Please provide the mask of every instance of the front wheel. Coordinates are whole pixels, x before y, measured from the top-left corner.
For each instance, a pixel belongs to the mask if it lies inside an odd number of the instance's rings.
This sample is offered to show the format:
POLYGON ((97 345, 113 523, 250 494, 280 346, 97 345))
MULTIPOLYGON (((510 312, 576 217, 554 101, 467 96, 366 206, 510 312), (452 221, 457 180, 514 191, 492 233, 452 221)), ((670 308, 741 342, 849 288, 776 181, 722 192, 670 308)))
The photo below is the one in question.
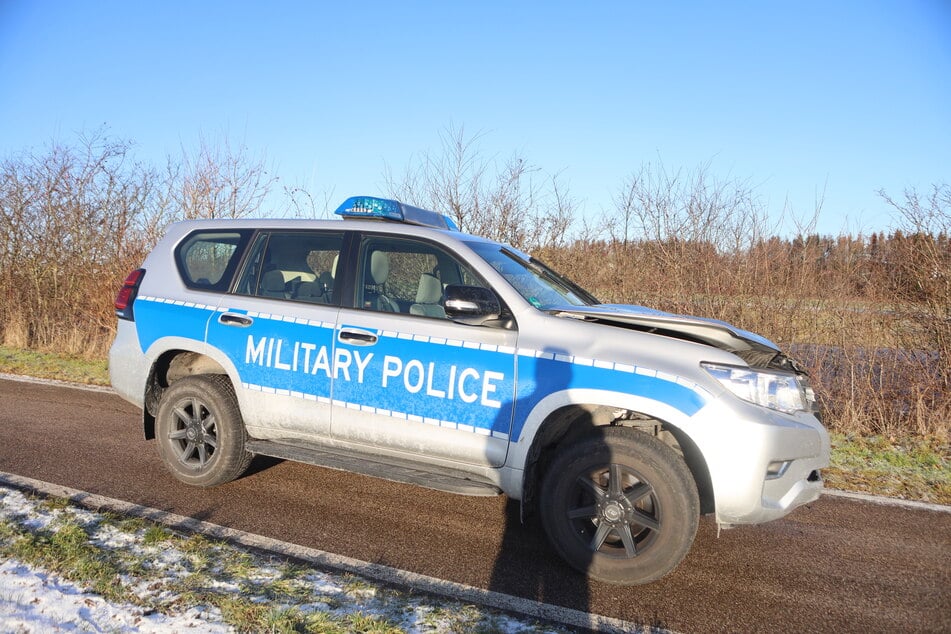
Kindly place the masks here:
POLYGON ((233 480, 241 475, 248 467, 253 455, 245 450, 247 435, 231 384, 226 377, 219 375, 201 375, 183 378, 175 382, 163 393, 156 418, 156 433, 160 455, 169 471, 178 479, 190 485, 213 486, 233 480))
POLYGON ((555 550, 573 567, 595 579, 610 583, 630 585, 651 582, 667 574, 683 560, 694 539, 699 519, 699 499, 692 475, 682 460, 671 448, 647 433, 624 428, 607 427, 559 452, 552 461, 543 480, 540 501, 544 528, 555 550))

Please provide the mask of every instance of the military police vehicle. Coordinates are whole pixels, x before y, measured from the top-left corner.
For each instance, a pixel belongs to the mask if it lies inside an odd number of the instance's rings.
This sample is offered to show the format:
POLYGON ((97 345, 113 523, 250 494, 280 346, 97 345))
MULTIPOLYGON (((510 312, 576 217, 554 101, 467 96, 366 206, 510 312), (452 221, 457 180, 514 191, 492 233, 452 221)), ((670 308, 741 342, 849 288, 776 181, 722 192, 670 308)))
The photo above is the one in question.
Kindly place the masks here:
POLYGON ((177 222, 124 284, 115 302, 119 327, 110 354, 111 382, 120 395, 143 409, 144 431, 175 478, 192 485, 212 487, 240 477, 256 454, 294 460, 467 495, 506 495, 522 502, 523 513, 537 512, 554 549, 571 565, 596 579, 625 585, 654 581, 674 568, 689 551, 701 513, 714 513, 720 525, 758 523, 778 518, 821 495, 820 469, 829 463, 829 437, 816 416, 815 398, 803 371, 770 341, 722 322, 664 313, 637 306, 607 305, 535 259, 511 247, 463 233, 447 217, 388 199, 354 196, 336 211, 344 220, 211 220, 177 222))

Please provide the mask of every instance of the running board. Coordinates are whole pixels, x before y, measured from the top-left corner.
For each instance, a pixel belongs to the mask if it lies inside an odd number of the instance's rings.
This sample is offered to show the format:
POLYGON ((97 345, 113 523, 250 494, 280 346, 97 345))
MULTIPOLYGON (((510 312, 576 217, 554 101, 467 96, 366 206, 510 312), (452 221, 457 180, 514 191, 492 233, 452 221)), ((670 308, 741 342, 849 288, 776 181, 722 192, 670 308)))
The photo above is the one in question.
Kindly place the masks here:
POLYGON ((350 472, 457 494, 473 496, 498 496, 502 490, 490 483, 473 480, 470 474, 445 469, 426 471, 417 463, 367 453, 332 451, 322 447, 301 446, 266 440, 247 440, 246 449, 251 453, 316 465, 342 471, 350 472))

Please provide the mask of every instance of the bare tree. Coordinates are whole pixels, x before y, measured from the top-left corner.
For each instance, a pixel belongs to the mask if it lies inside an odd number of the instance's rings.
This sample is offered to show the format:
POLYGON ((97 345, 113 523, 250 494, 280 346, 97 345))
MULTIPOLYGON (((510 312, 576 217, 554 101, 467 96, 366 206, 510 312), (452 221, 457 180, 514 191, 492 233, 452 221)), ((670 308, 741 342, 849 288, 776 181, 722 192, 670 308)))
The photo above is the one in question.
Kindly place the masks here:
POLYGON ((574 218, 576 204, 556 176, 543 178, 540 170, 516 153, 500 164, 495 160, 483 156, 477 144, 484 135, 467 136, 463 128, 449 127, 440 137, 443 146, 437 154, 425 153, 398 178, 388 171, 385 176, 390 195, 407 203, 447 213, 464 232, 486 236, 523 249, 534 249, 564 240, 574 218))
POLYGON ((722 179, 713 175, 710 161, 692 170, 680 169, 671 172, 661 161, 643 164, 626 178, 613 199, 614 209, 603 212, 600 231, 608 238, 609 257, 603 266, 613 272, 611 296, 619 300, 636 294, 670 310, 731 317, 724 299, 727 290, 736 291, 740 278, 730 275, 731 268, 736 266, 735 256, 763 239, 768 233, 767 213, 750 182, 739 179, 722 179))
MULTIPOLYGON (((899 228, 889 242, 889 253, 884 257, 891 289, 897 299, 909 306, 916 307, 903 333, 914 338, 917 330, 927 333, 929 347, 940 354, 946 368, 951 367, 951 306, 951 245, 948 240, 951 235, 951 187, 947 184, 933 184, 930 193, 922 194, 913 188, 905 190, 902 199, 895 199, 882 190, 878 193, 886 203, 899 213, 899 228)), ((947 371, 944 379, 946 387, 951 386, 951 371, 947 371)))
POLYGON ((109 137, 104 129, 80 136, 75 144, 54 143, 41 152, 28 152, 5 159, 0 167, 0 335, 3 341, 23 347, 48 348, 85 353, 101 352, 107 345, 115 324, 110 302, 126 273, 139 264, 173 219, 201 217, 240 217, 257 211, 275 179, 266 172, 261 162, 249 159, 243 149, 233 153, 227 143, 212 147, 203 142, 196 156, 185 155, 180 162, 169 158, 165 176, 134 160, 130 142, 109 137))
POLYGON ((625 179, 619 191, 613 198, 614 210, 603 215, 603 227, 611 239, 625 245, 636 239, 666 243, 679 242, 708 244, 723 252, 745 248, 768 235, 767 215, 755 192, 755 188, 746 180, 716 178, 711 171, 711 162, 702 164, 692 171, 680 169, 670 173, 662 161, 644 164, 625 179))
POLYGON ((326 219, 331 217, 331 211, 333 207, 333 190, 323 193, 319 201, 309 190, 301 186, 291 186, 285 185, 283 189, 284 197, 284 205, 283 214, 292 218, 311 219, 326 219))
POLYGON ((168 174, 170 197, 176 210, 175 217, 182 219, 211 218, 238 218, 257 213, 270 192, 271 188, 278 179, 267 171, 263 158, 250 157, 245 145, 233 150, 228 140, 211 143, 202 138, 197 152, 193 155, 183 148, 181 159, 169 159, 168 174))

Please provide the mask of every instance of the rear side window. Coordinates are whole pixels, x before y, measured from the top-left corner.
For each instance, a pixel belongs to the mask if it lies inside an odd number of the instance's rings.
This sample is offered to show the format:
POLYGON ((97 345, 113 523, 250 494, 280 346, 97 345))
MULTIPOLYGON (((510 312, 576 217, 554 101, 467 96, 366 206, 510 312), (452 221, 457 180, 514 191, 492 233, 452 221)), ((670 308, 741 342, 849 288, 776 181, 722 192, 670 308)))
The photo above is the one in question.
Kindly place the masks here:
POLYGON ((186 286, 193 289, 223 292, 227 291, 248 240, 251 234, 251 230, 233 231, 219 231, 200 231, 192 234, 176 248, 176 259, 180 275, 186 286))
POLYGON ((298 231, 259 234, 246 260, 245 268, 235 289, 238 294, 323 304, 333 303, 337 264, 343 243, 343 233, 298 231))

